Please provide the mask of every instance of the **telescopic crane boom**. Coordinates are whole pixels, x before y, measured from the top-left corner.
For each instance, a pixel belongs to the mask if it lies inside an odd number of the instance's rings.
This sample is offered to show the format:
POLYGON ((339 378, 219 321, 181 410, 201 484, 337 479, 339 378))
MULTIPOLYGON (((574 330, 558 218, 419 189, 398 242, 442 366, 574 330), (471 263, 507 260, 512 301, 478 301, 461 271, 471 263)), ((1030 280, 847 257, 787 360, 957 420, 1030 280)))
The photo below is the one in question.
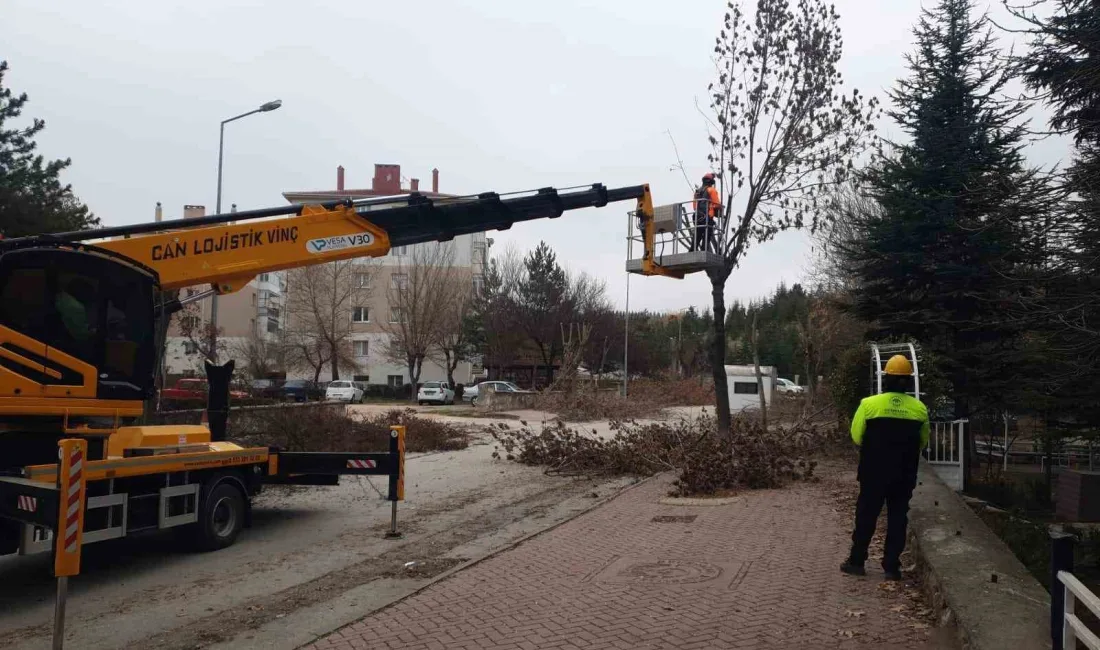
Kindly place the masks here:
MULTIPOLYGON (((0 554, 46 552, 52 547, 46 528, 83 530, 83 544, 125 536, 145 530, 186 526, 200 548, 211 549, 231 545, 247 516, 248 502, 265 483, 333 485, 341 474, 389 474, 392 488, 400 474, 399 450, 388 455, 344 452, 303 452, 243 447, 226 440, 231 362, 223 367, 207 365, 209 425, 134 425, 147 399, 155 394, 154 373, 161 355, 155 333, 165 325, 162 319, 181 305, 169 292, 185 287, 208 284, 211 292, 228 293, 242 288, 257 274, 358 257, 382 257, 394 246, 449 240, 458 235, 510 227, 519 221, 559 217, 566 211, 636 199, 635 215, 640 222, 652 222, 654 212, 646 184, 612 189, 597 185, 509 194, 486 193, 455 198, 430 198, 422 195, 289 206, 205 217, 0 241, 0 554), (87 499, 67 496, 65 526, 56 520, 61 507, 58 444, 64 438, 83 438, 87 447, 76 465, 85 473, 87 499)), ((646 274, 654 274, 653 236, 646 238, 646 274)))

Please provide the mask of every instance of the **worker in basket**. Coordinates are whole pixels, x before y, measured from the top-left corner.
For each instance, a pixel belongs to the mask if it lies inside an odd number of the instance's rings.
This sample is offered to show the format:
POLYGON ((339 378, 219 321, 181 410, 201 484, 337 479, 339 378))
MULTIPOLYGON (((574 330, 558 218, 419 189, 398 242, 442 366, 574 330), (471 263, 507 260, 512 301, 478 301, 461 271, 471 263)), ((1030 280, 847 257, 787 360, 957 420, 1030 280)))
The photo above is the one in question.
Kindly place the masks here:
POLYGON ((912 390, 913 368, 910 360, 901 354, 888 359, 883 380, 883 393, 863 399, 852 420, 851 435, 860 452, 857 477, 860 485, 850 556, 840 567, 841 571, 854 575, 865 575, 864 565, 877 520, 884 504, 887 509, 887 531, 882 567, 888 580, 901 580, 900 557, 905 545, 909 502, 916 484, 920 452, 927 446, 929 435, 929 415, 924 404, 907 393, 912 390))
POLYGON ((720 199, 718 192, 715 186, 715 175, 707 172, 702 179, 702 185, 696 189, 693 206, 695 214, 695 234, 692 246, 692 251, 703 250, 709 250, 718 251, 715 242, 715 231, 716 219, 721 208, 720 199))

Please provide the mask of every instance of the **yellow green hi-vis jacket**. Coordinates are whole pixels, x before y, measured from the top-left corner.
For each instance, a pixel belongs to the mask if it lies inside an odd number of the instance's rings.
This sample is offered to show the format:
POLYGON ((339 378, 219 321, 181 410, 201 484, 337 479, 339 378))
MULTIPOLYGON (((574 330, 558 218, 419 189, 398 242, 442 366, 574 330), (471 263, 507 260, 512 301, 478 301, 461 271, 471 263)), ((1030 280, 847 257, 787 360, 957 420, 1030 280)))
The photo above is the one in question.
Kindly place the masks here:
POLYGON ((859 481, 899 479, 915 480, 921 450, 928 446, 930 425, 927 408, 923 403, 908 394, 888 392, 863 398, 852 420, 851 431, 852 440, 860 447, 859 481))

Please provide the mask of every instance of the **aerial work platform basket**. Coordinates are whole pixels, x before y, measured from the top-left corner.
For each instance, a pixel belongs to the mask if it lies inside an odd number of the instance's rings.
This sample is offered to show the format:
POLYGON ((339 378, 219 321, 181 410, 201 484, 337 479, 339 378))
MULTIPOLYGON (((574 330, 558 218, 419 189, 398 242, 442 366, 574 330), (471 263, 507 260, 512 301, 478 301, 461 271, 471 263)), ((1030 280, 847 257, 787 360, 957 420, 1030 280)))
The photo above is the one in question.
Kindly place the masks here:
POLYGON ((652 207, 652 219, 647 217, 644 210, 636 210, 629 213, 628 222, 628 245, 626 271, 646 275, 662 275, 681 279, 687 274, 722 266, 726 228, 724 215, 719 215, 711 223, 696 224, 695 201, 687 201, 652 207))

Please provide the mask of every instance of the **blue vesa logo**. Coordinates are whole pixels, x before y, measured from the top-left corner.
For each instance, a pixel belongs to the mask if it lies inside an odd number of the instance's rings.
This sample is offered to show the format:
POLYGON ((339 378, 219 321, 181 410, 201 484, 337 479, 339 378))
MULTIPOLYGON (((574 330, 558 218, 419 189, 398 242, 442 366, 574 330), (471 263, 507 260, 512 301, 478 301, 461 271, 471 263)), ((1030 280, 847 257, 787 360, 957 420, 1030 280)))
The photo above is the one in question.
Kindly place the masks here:
POLYGON ((374 243, 374 237, 369 233, 358 233, 354 234, 341 235, 325 238, 312 239, 306 242, 307 251, 314 254, 350 248, 365 247, 374 243))

